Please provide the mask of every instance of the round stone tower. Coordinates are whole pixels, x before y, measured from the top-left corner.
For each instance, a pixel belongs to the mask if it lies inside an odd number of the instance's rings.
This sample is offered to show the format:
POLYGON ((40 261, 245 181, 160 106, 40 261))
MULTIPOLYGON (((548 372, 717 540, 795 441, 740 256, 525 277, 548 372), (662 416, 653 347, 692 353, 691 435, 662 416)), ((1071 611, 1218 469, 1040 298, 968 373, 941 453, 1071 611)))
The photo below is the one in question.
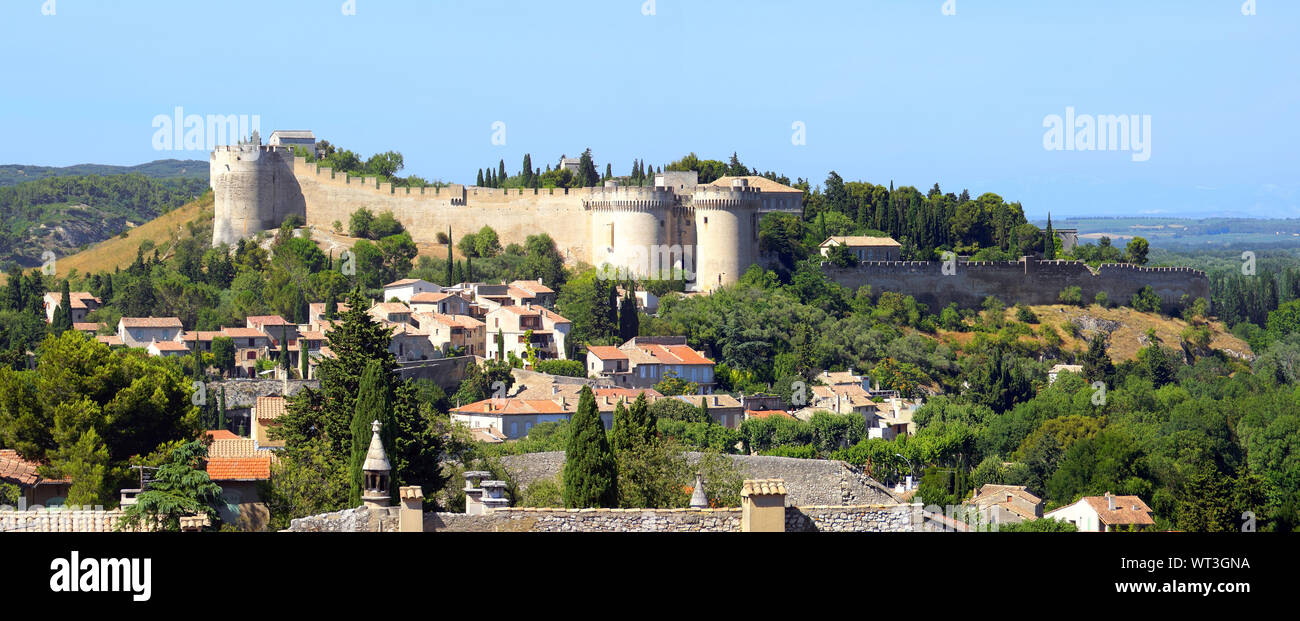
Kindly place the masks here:
POLYGON ((609 277, 620 278, 630 275, 639 277, 661 267, 668 269, 671 265, 659 265, 669 239, 670 214, 676 199, 672 192, 662 188, 636 187, 618 187, 615 182, 607 182, 604 187, 591 189, 591 193, 583 200, 584 207, 590 216, 592 264, 599 269, 606 264, 618 270, 620 274, 604 274, 609 277))
POLYGON ((257 141, 247 144, 217 146, 210 156, 210 184, 214 191, 215 212, 214 216, 213 247, 223 243, 234 244, 240 239, 251 237, 261 231, 278 227, 287 216, 294 214, 305 216, 305 203, 292 170, 292 155, 286 148, 261 145, 257 141))
POLYGON ((750 187, 746 179, 734 179, 730 187, 698 185, 693 193, 691 204, 694 214, 696 244, 695 255, 696 289, 709 292, 721 286, 737 282, 742 274, 758 259, 758 221, 761 204, 760 191, 750 187))

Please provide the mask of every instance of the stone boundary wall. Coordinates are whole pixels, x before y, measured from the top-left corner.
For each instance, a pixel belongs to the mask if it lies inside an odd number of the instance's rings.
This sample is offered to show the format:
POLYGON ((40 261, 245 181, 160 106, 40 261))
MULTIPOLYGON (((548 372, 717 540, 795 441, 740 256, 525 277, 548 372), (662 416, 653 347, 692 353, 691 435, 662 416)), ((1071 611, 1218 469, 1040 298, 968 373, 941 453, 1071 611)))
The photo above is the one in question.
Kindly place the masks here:
POLYGON ((404 380, 423 379, 430 379, 446 391, 453 391, 464 378, 467 367, 471 364, 477 364, 477 358, 473 356, 458 356, 447 358, 440 358, 421 361, 399 362, 395 371, 400 379, 404 380))
POLYGON ((23 511, 13 510, 0 511, 0 533, 11 532, 113 532, 116 524, 123 516, 122 509, 104 510, 78 510, 32 509, 23 511))
POLYGON ((916 523, 922 518, 921 504, 890 504, 885 505, 828 506, 786 507, 785 532, 911 532, 919 530, 916 523))
POLYGON ((741 532, 741 508, 703 509, 574 509, 552 508, 509 508, 495 510, 483 515, 425 513, 425 532, 708 532, 741 532))
MULTIPOLYGON (((258 396, 284 396, 284 380, 259 379, 237 380, 232 380, 209 382, 207 386, 207 394, 209 399, 216 399, 221 393, 222 387, 226 389, 227 409, 253 408, 258 396)), ((320 389, 320 380, 316 379, 308 380, 288 380, 288 396, 294 395, 306 387, 320 389)))
POLYGON ((957 262, 954 275, 942 274, 943 262, 907 261, 868 261, 845 269, 824 262, 822 269, 829 278, 851 289, 866 285, 875 293, 890 291, 906 294, 929 306, 930 312, 936 313, 953 301, 966 308, 978 308, 987 296, 994 296, 1007 304, 1022 303, 1032 305, 1058 304, 1061 290, 1070 286, 1080 286, 1084 303, 1091 303, 1098 292, 1105 291, 1112 302, 1127 304, 1133 296, 1145 286, 1151 286, 1167 309, 1175 307, 1183 296, 1210 298, 1209 280, 1204 272, 1187 267, 1144 267, 1127 264, 1102 264, 1095 272, 1081 261, 1039 261, 1030 259, 1017 261, 980 262, 957 262))
MULTIPOLYGON (((728 455, 745 478, 753 479, 776 478, 784 479, 789 494, 786 502, 791 505, 853 505, 893 504, 902 502, 893 492, 865 474, 861 469, 841 461, 750 455, 728 455)), ((535 481, 553 477, 562 472, 565 452, 557 451, 505 456, 500 460, 522 490, 535 481)), ((699 459, 699 453, 688 452, 687 457, 692 463, 699 459)))
POLYGON ((399 507, 373 508, 362 506, 360 507, 295 519, 291 520, 290 527, 280 532, 399 532, 399 507))

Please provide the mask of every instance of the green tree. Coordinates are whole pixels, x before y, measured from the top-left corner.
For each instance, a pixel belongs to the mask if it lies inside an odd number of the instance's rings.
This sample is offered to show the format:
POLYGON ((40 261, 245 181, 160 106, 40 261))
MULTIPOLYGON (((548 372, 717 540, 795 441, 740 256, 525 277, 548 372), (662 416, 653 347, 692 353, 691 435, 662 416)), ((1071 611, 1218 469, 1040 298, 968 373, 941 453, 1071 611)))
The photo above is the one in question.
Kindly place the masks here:
POLYGON ((158 469, 149 487, 138 495, 136 504, 128 506, 119 525, 121 529, 154 528, 170 531, 180 531, 180 517, 206 513, 213 526, 220 523, 218 511, 224 502, 221 487, 210 479, 202 464, 207 456, 207 448, 201 439, 174 446, 171 451, 167 462, 158 469))
POLYGON ((1115 367, 1108 354, 1106 336, 1099 332, 1090 339, 1088 349, 1082 358, 1083 376, 1090 381, 1101 381, 1113 386, 1115 367))
POLYGON ((211 351, 213 358, 213 366, 220 370, 228 377, 235 371, 235 358, 236 354, 234 341, 232 338, 224 336, 214 336, 212 340, 211 351))
POLYGON ((360 506, 364 488, 363 467, 371 440, 373 422, 378 421, 381 425, 381 441, 384 441, 385 451, 393 445, 392 440, 393 427, 389 414, 393 398, 382 363, 377 360, 370 360, 361 378, 354 416, 351 425, 351 448, 349 466, 350 487, 348 500, 349 506, 360 506))
POLYGON ((1134 237, 1128 243, 1126 249, 1126 258, 1131 263, 1139 265, 1143 265, 1147 263, 1149 250, 1149 242, 1145 239, 1141 237, 1134 237))
POLYGON ((61 284, 61 291, 60 304, 54 315, 51 327, 54 334, 58 335, 72 328, 71 304, 70 295, 70 288, 68 280, 64 279, 61 284))
POLYGON ((639 318, 637 308, 637 303, 630 290, 629 290, 623 299, 621 303, 619 315, 619 331, 620 339, 625 342, 637 336, 639 331, 639 318))
POLYGON ((106 475, 109 458, 108 451, 93 427, 86 430, 74 445, 61 452, 53 463, 59 472, 72 481, 65 501, 68 505, 88 507, 102 503, 107 495, 106 484, 106 475))
POLYGON ((578 407, 570 422, 570 440, 567 449, 563 474, 565 506, 569 508, 604 507, 617 507, 619 498, 617 465, 608 443, 605 429, 601 421, 592 390, 585 385, 580 392, 578 407))
POLYGON ((351 214, 349 222, 349 232, 350 236, 358 238, 367 239, 371 238, 370 226, 374 219, 374 214, 369 210, 362 207, 351 214))
POLYGON ((1056 243, 1056 237, 1051 223, 1050 212, 1049 214, 1045 233, 1044 244, 1044 259, 1053 261, 1056 257, 1055 247, 1056 243))

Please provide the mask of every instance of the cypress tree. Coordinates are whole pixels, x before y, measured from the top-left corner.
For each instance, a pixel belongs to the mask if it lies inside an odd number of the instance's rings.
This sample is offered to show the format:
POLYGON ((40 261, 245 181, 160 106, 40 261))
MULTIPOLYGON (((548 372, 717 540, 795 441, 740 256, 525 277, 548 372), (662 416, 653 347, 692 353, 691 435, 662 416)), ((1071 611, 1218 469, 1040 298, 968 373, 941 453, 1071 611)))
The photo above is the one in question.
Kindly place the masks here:
POLYGON ((307 353, 302 346, 302 342, 300 339, 299 344, 300 349, 299 356, 299 363, 300 379, 304 380, 308 379, 309 369, 309 362, 307 353))
POLYGON ((337 301, 336 294, 331 290, 328 294, 325 302, 324 313, 324 318, 330 320, 334 319, 337 314, 337 301))
POLYGON ((532 175, 533 177, 533 168, 531 164, 531 159, 530 154, 526 153, 523 158, 522 169, 522 175, 524 179, 525 185, 531 185, 532 175))
POLYGON ((384 376, 385 372, 381 361, 373 360, 367 364, 360 381, 356 405, 351 425, 350 486, 348 507, 356 507, 360 505, 364 487, 363 466, 372 435, 372 422, 378 420, 381 424, 381 441, 385 444, 385 452, 392 452, 394 448, 390 437, 393 431, 389 415, 393 400, 389 383, 384 376))
POLYGON ((649 403, 642 391, 629 409, 629 418, 633 425, 633 429, 640 434, 637 440, 645 445, 657 440, 657 417, 650 411, 649 403))
POLYGON ((227 402, 226 400, 225 387, 222 386, 220 397, 218 412, 218 429, 226 429, 226 424, 227 402))
POLYGON ((287 378, 291 369, 287 346, 287 328, 282 325, 281 328, 280 351, 281 365, 283 367, 285 376, 287 378))
POLYGON ((619 331, 620 339, 624 342, 638 335, 639 329, 639 318, 636 308, 636 301, 629 290, 622 302, 619 315, 619 331))
POLYGON ((466 282, 473 282, 472 261, 472 257, 466 257, 464 278, 466 282))
POLYGON ((617 332, 620 326, 618 308, 617 287, 612 281, 608 285, 608 296, 606 302, 606 307, 608 326, 609 332, 604 336, 614 336, 617 332))
POLYGON ((499 161, 498 175, 497 175, 498 187, 504 187, 504 183, 508 176, 504 163, 503 159, 499 161))
POLYGON ((701 396, 700 406, 701 422, 708 423, 712 423, 713 421, 710 414, 706 396, 701 396))
POLYGON ((605 180, 611 179, 613 177, 612 172, 612 164, 607 161, 607 165, 604 177, 605 180))
POLYGON ((448 227, 447 242, 446 286, 450 286, 456 284, 454 277, 452 247, 453 249, 452 230, 450 226, 448 227))
POLYGON ((68 281, 66 279, 62 282, 60 304, 53 317, 52 325, 54 332, 57 336, 65 331, 72 328, 72 323, 70 295, 70 289, 68 281))
POLYGON ((1047 223, 1046 234, 1044 242, 1044 259, 1049 260, 1055 260, 1055 236, 1051 222, 1050 214, 1049 212, 1047 223))
POLYGON ((618 506, 617 465, 608 443, 604 426, 602 422, 590 387, 584 386, 581 391, 577 410, 570 422, 570 435, 563 474, 563 500, 567 508, 582 508, 597 507, 612 508, 618 506))
POLYGON ((482 169, 480 168, 478 171, 476 181, 476 186, 480 187, 484 187, 484 178, 482 169))
POLYGON ((499 329, 495 339, 495 343, 497 347, 497 356, 498 360, 504 361, 505 359, 504 344, 505 342, 502 330, 499 329))
POLYGON ((621 400, 616 406, 613 421, 613 426, 610 436, 610 448, 617 455, 634 447, 640 439, 640 430, 632 419, 629 410, 621 400))

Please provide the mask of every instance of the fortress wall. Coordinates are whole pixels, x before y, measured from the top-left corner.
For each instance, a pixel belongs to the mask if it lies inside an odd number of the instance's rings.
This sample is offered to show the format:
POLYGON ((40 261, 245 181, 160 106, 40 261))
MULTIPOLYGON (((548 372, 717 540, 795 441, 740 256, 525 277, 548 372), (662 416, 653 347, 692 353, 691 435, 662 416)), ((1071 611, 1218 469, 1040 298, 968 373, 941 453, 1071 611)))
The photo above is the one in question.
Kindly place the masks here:
POLYGON ((346 227, 352 213, 363 206, 375 213, 390 211, 406 227, 417 242, 435 242, 437 233, 452 229, 453 241, 468 232, 476 232, 484 226, 491 226, 500 236, 502 245, 525 242, 528 235, 544 232, 549 233, 568 261, 591 261, 589 219, 579 196, 544 191, 505 195, 506 190, 467 187, 456 185, 443 188, 381 188, 375 179, 350 179, 299 159, 295 164, 296 177, 306 204, 306 218, 309 224, 329 228, 336 219, 346 227))
POLYGON ((284 150, 271 147, 247 146, 234 146, 215 149, 210 157, 210 184, 216 193, 213 244, 233 243, 258 231, 279 226, 285 217, 296 214, 305 217, 305 203, 284 150))
POLYGON ((1023 262, 981 262, 957 263, 955 275, 943 275, 941 262, 865 262, 856 267, 840 268, 825 263, 822 268, 832 280, 851 288, 870 284, 873 292, 892 291, 911 295, 936 313, 952 301, 963 307, 978 308, 987 296, 994 296, 1008 304, 1057 304, 1061 290, 1072 285, 1080 287, 1084 302, 1091 302, 1099 291, 1105 291, 1112 302, 1126 303, 1145 286, 1151 286, 1169 309, 1176 306, 1183 295, 1209 298, 1209 283, 1204 273, 1190 268, 1148 268, 1126 265, 1104 265, 1095 275, 1084 263, 1069 261, 1033 261, 1023 262))

